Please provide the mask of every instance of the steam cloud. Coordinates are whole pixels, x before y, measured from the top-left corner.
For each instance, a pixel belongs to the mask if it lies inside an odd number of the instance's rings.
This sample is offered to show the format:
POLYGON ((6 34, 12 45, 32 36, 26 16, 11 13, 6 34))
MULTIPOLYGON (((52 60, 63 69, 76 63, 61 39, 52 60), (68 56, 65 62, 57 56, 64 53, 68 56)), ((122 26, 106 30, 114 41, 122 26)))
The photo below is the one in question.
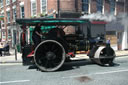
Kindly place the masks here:
MULTIPOLYGON (((128 17, 126 13, 122 13, 117 16, 118 17, 120 18, 121 25, 122 23, 125 27, 128 27, 128 17)), ((127 29, 128 29, 128 28, 127 28, 127 29)))
MULTIPOLYGON (((113 22, 116 22, 116 21, 120 22, 121 24, 124 25, 125 27, 128 27, 128 15, 126 13, 121 13, 118 16, 115 16, 114 14, 107 13, 103 14, 99 12, 96 13, 89 14, 88 15, 86 14, 80 17, 80 18, 83 18, 83 19, 89 19, 90 21, 93 21, 93 20, 102 20, 102 21, 111 22, 113 21, 113 22), (117 18, 119 19, 117 20, 117 18), (119 21, 118 20, 119 20, 119 21)), ((128 29, 128 28, 127 28, 128 29)))
POLYGON ((109 14, 107 13, 103 14, 99 12, 95 13, 93 13, 88 15, 84 14, 86 15, 81 16, 81 18, 88 19, 91 21, 94 20, 101 20, 105 21, 110 22, 114 20, 116 20, 116 18, 113 14, 109 14))

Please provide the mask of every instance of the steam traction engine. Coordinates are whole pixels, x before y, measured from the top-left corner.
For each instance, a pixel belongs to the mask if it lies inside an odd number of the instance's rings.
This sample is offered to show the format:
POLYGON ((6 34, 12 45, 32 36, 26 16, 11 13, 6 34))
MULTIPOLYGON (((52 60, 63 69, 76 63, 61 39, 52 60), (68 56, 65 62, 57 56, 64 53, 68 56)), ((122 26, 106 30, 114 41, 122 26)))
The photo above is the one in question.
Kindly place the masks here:
MULTIPOLYGON (((46 32, 44 37, 45 37, 42 41, 35 49, 33 59, 34 57, 34 62, 38 68, 42 71, 55 71, 59 69, 63 64, 65 61, 71 57, 75 57, 75 56, 77 53, 82 51, 86 53, 93 62, 98 64, 103 65, 109 64, 113 61, 115 57, 115 53, 113 49, 109 46, 110 47, 106 47, 106 44, 104 34, 98 34, 98 36, 92 37, 90 28, 91 28, 89 20, 81 19, 68 19, 62 18, 56 19, 38 18, 40 19, 17 19, 16 22, 20 25, 34 26, 39 23, 43 26, 54 26, 54 28, 50 29, 47 33, 46 32), (74 34, 65 34, 67 33, 63 31, 66 27, 68 30, 68 26, 72 26, 74 28, 75 32, 74 34), (84 26, 85 25, 87 26, 84 26)), ((32 46, 31 44, 30 47, 32 46)), ((24 56, 24 51, 23 54, 24 56)))

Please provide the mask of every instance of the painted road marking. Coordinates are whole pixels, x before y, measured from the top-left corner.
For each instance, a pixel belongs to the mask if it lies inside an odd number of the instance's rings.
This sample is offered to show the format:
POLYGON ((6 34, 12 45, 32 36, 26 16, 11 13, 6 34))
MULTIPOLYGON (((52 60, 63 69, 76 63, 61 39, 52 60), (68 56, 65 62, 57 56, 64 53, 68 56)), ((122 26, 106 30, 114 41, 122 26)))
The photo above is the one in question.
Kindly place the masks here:
POLYGON ((22 65, 22 63, 0 63, 0 66, 11 65, 22 65))
POLYGON ((107 74, 116 73, 123 72, 127 72, 128 70, 128 69, 121 69, 123 70, 118 70, 105 72, 101 72, 92 74, 85 74, 87 75, 83 74, 73 76, 63 77, 61 78, 72 78, 84 76, 95 75, 107 74))
POLYGON ((121 57, 116 57, 116 59, 124 58, 128 58, 128 56, 125 56, 121 57))
POLYGON ((15 81, 10 81, 0 82, 0 84, 5 84, 14 83, 18 83, 27 82, 31 80, 17 80, 15 81))
MULTIPOLYGON (((71 60, 78 60, 85 59, 89 59, 89 56, 84 55, 86 56, 81 55, 77 55, 75 58, 71 58, 71 60)), ((116 55, 115 59, 119 59, 128 58, 128 54, 127 56, 121 56, 117 57, 116 55)))
POLYGON ((128 70, 128 69, 126 69, 122 70, 112 71, 105 72, 93 73, 97 75, 97 74, 101 75, 99 74, 107 74, 116 73, 123 72, 127 72, 128 70))

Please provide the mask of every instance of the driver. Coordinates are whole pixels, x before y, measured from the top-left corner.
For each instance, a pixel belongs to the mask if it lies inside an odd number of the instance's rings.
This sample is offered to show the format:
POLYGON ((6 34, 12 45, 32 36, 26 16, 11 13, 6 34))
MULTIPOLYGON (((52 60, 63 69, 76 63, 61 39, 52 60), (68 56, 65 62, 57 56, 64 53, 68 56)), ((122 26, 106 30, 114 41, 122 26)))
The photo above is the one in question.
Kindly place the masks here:
POLYGON ((41 29, 41 25, 38 23, 35 28, 32 35, 32 39, 34 43, 34 47, 36 48, 37 46, 41 41, 42 34, 41 29))

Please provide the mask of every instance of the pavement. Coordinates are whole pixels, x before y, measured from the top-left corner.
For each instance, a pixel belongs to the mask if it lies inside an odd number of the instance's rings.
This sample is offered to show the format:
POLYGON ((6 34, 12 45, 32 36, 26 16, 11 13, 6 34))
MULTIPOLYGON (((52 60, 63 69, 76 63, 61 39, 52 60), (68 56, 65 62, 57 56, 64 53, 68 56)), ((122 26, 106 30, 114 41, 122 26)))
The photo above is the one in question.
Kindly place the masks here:
MULTIPOLYGON (((10 49, 10 55, 3 56, 5 55, 1 56, 0 57, 0 64, 5 63, 22 63, 22 54, 18 52, 17 53, 17 54, 15 52, 15 50, 14 49, 10 49), (17 55, 17 56, 18 57, 14 56, 17 55)), ((119 51, 115 51, 117 57, 123 57, 128 56, 128 50, 119 50, 121 51, 117 50, 119 51)), ((89 59, 89 57, 85 54, 77 54, 75 58, 71 58, 72 60, 85 59, 89 59)))
POLYGON ((3 63, 22 63, 22 54, 18 52, 15 52, 15 49, 10 49, 10 55, 4 55, 0 56, 0 64, 3 63), (16 55, 18 56, 16 58, 15 54, 16 55), (17 53, 18 54, 16 54, 16 53, 17 53))

